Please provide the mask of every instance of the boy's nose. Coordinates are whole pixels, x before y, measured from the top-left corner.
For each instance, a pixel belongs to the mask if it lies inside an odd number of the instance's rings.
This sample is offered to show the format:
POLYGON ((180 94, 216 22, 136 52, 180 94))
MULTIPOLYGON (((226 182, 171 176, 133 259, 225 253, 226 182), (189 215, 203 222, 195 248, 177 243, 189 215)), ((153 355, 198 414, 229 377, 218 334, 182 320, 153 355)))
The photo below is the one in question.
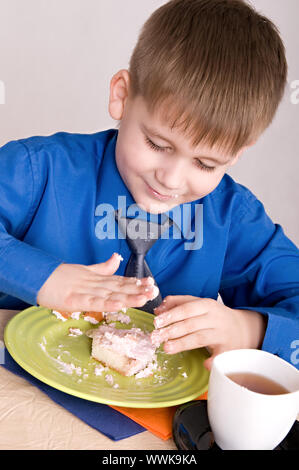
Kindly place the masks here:
POLYGON ((184 171, 181 165, 172 164, 166 167, 160 168, 156 170, 156 179, 161 186, 166 191, 172 192, 178 190, 182 187, 184 180, 184 171))

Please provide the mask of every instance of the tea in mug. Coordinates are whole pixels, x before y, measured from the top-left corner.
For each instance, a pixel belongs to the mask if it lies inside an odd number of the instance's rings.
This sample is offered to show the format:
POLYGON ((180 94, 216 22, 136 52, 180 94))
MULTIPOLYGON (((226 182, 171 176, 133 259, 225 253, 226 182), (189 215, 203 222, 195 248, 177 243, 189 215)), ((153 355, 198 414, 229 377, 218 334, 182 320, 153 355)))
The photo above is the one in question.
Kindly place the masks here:
POLYGON ((277 395, 286 394, 290 392, 285 387, 274 381, 264 376, 252 373, 243 373, 234 373, 226 374, 226 376, 239 385, 246 388, 251 391, 262 394, 271 395, 277 395))

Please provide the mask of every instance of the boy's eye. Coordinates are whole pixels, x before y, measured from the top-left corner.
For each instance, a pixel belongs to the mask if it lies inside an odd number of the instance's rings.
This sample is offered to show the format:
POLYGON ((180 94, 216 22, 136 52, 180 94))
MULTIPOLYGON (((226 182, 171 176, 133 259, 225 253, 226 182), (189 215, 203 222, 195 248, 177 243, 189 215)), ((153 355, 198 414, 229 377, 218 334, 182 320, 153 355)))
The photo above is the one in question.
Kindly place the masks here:
POLYGON ((166 149, 155 144, 147 137, 145 138, 146 142, 153 150, 158 151, 163 151, 166 149))
POLYGON ((211 172, 215 170, 217 168, 215 167, 210 167, 204 164, 198 159, 196 159, 196 165, 200 168, 206 171, 211 172))
MULTIPOLYGON (((167 149, 159 146, 154 143, 147 137, 145 137, 146 142, 153 150, 163 152, 167 149)), ((215 167, 210 167, 204 164, 198 159, 196 159, 196 166, 200 168, 205 171, 211 172, 215 170, 215 167)))

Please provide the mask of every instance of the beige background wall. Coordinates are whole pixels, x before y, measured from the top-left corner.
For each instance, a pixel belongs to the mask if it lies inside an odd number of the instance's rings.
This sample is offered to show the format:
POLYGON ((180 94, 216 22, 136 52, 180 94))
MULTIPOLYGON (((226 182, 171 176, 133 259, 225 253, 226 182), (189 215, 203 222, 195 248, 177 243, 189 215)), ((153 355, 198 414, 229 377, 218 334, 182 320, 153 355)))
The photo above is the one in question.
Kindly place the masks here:
MULTIPOLYGON (((166 2, 156 0, 0 0, 0 146, 11 140, 34 135, 48 135, 60 131, 90 133, 114 127, 115 123, 107 113, 110 79, 115 72, 128 66, 129 57, 143 23, 155 9, 166 2)), ((298 213, 299 191, 298 179, 299 171, 299 92, 291 88, 291 84, 299 79, 299 33, 298 29, 299 9, 299 0, 252 0, 252 4, 261 12, 270 17, 278 26, 286 46, 289 65, 289 82, 284 99, 274 122, 257 144, 244 155, 241 161, 230 173, 239 182, 249 187, 263 202, 272 219, 283 226, 288 236, 299 246, 299 220, 298 213)))

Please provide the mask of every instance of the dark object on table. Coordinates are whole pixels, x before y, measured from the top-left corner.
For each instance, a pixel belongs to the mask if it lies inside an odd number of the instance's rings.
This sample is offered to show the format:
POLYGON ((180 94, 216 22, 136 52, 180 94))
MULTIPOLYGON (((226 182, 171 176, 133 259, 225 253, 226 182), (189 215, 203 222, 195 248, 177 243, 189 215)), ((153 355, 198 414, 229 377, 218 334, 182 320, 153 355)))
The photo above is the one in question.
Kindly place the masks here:
MULTIPOLYGON (((174 416, 172 430, 174 442, 179 450, 221 450, 214 441, 213 434, 210 427, 207 411, 207 400, 199 400, 186 403, 178 408, 174 416)), ((288 434, 275 450, 299 450, 299 422, 296 421, 288 434)))

